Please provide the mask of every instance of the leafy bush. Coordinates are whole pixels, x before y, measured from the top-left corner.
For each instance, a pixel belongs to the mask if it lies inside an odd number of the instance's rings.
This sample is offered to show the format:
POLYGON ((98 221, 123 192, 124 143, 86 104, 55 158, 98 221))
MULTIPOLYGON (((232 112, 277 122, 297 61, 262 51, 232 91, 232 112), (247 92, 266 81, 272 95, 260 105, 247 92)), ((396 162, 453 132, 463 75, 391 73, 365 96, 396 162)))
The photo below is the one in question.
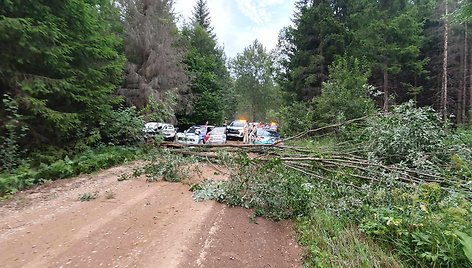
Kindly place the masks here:
POLYGON ((115 111, 111 111, 109 115, 107 116, 107 120, 100 123, 100 133, 102 138, 104 142, 113 144, 118 145, 132 145, 143 141, 143 128, 145 123, 143 118, 138 112, 135 107, 128 107, 124 108, 121 108, 115 111))
POLYGON ((454 231, 463 231, 472 229, 472 205, 463 196, 456 194, 451 194, 442 189, 436 184, 424 184, 415 191, 400 189, 396 189, 387 196, 389 202, 382 205, 366 205, 363 210, 363 216, 359 228, 365 233, 376 237, 393 245, 397 254, 421 267, 464 267, 468 262, 463 252, 461 243, 454 231))
POLYGON ((32 186, 36 181, 36 179, 38 172, 30 168, 29 165, 24 164, 20 166, 12 173, 0 173, 0 197, 1 197, 7 194, 13 194, 19 191, 27 188, 32 186))
POLYGON ((6 94, 3 94, 3 104, 6 114, 6 121, 0 128, 0 170, 6 170, 8 171, 13 169, 19 165, 21 158, 21 154, 23 151, 20 147, 19 141, 25 136, 26 128, 19 125, 20 120, 22 117, 18 111, 18 105, 16 101, 6 94))
POLYGON ((456 231, 455 234, 459 236, 460 241, 462 244, 464 248, 464 253, 472 265, 472 237, 465 233, 458 231, 456 231))
POLYGON ((315 99, 316 115, 320 120, 322 124, 329 124, 348 120, 362 117, 374 113, 376 109, 373 101, 369 96, 369 92, 371 88, 368 84, 368 79, 370 76, 370 72, 366 65, 357 59, 353 58, 338 58, 330 68, 330 77, 328 81, 323 83, 321 95, 315 99))
POLYGON ((280 119, 280 132, 284 135, 292 135, 312 128, 313 124, 313 112, 309 105, 301 102, 294 102, 290 104, 281 108, 275 116, 280 119))
POLYGON ((222 182, 214 182, 204 181, 200 186, 198 190, 194 191, 194 198, 199 199, 206 199, 211 198, 229 205, 255 209, 255 216, 262 216, 276 220, 291 218, 307 214, 310 210, 311 200, 311 194, 314 186, 305 177, 297 175, 289 171, 277 160, 271 161, 262 165, 253 165, 251 161, 246 156, 242 156, 238 161, 241 165, 237 173, 230 178, 230 180, 222 182))
POLYGON ((440 163, 447 158, 447 151, 444 142, 446 135, 444 126, 437 114, 430 108, 416 108, 414 102, 411 101, 404 104, 394 107, 391 113, 384 114, 373 117, 368 121, 368 125, 365 131, 365 135, 367 142, 367 151, 371 160, 379 160, 388 164, 404 164, 410 167, 423 167, 427 168, 432 163, 440 163))
POLYGON ((193 199, 197 201, 214 200, 221 202, 224 200, 225 194, 225 187, 224 189, 225 182, 221 181, 217 181, 209 179, 205 179, 199 184, 195 185, 190 189, 193 193, 193 199))
POLYGON ((310 216, 300 218, 295 221, 297 230, 299 243, 305 247, 304 263, 306 267, 344 267, 348 268, 355 267, 376 267, 380 268, 389 267, 402 267, 403 265, 388 251, 384 250, 370 239, 365 237, 355 226, 345 224, 343 220, 328 213, 322 210, 317 210, 310 216))

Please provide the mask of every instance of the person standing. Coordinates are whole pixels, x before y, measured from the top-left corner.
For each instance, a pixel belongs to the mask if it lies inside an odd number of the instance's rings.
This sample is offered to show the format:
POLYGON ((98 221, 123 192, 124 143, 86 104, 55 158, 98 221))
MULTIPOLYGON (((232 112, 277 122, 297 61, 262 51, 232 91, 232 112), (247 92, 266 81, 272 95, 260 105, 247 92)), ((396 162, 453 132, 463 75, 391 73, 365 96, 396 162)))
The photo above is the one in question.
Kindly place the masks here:
POLYGON ((256 124, 253 124, 251 128, 250 133, 249 141, 252 145, 253 144, 255 139, 256 139, 257 133, 257 129, 256 124))
POLYGON ((249 142, 249 126, 247 122, 246 122, 244 127, 243 130, 243 143, 246 144, 249 142))

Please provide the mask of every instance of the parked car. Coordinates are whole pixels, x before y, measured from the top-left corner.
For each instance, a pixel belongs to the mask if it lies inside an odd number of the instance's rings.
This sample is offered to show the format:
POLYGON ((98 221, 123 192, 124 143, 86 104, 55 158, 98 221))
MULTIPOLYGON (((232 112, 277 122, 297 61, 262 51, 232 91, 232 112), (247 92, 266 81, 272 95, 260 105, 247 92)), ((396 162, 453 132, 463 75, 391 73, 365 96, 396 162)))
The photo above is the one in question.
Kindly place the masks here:
POLYGON ((270 127, 269 125, 270 130, 272 130, 276 132, 278 132, 278 128, 279 128, 278 124, 274 122, 271 122, 270 127))
POLYGON ((236 120, 232 122, 227 127, 227 138, 234 138, 238 139, 243 140, 244 136, 244 127, 246 126, 247 122, 248 121, 242 120, 236 120))
POLYGON ((256 136, 252 141, 253 144, 264 145, 271 145, 281 141, 280 135, 275 131, 270 129, 260 128, 257 129, 257 134, 256 136))
POLYGON ((225 144, 227 139, 226 134, 226 127, 215 127, 215 128, 206 134, 204 140, 206 144, 225 144))
POLYGON ((177 133, 177 137, 176 139, 178 143, 189 144, 200 144, 205 143, 205 135, 209 132, 214 128, 214 126, 206 125, 196 125, 198 126, 193 126, 191 127, 187 130, 182 133, 177 133))
POLYGON ((146 123, 143 130, 146 138, 151 138, 157 135, 161 135, 167 140, 174 140, 177 131, 173 125, 165 123, 151 122, 147 122, 149 123, 146 123))

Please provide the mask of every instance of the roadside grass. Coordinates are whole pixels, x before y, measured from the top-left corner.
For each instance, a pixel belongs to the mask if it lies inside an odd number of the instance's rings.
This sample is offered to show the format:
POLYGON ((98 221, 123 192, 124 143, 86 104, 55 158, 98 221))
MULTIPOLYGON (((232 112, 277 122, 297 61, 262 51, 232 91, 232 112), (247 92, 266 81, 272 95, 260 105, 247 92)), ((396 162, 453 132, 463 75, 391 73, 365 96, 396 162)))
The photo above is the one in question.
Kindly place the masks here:
POLYGON ((395 256, 389 253, 359 231, 357 227, 347 225, 342 221, 326 212, 320 211, 316 211, 311 216, 300 218, 295 221, 295 228, 297 232, 299 244, 305 247, 304 262, 304 267, 344 267, 349 268, 354 267, 395 268, 404 266, 395 256))
POLYGON ((104 169, 136 159, 146 153, 144 149, 133 147, 110 146, 112 147, 102 147, 88 150, 82 153, 69 158, 68 155, 63 159, 54 162, 50 164, 41 164, 37 167, 32 167, 26 162, 13 171, 0 173, 0 198, 7 197, 17 192, 31 187, 36 184, 41 184, 56 180, 70 178, 81 174, 85 174, 104 169))

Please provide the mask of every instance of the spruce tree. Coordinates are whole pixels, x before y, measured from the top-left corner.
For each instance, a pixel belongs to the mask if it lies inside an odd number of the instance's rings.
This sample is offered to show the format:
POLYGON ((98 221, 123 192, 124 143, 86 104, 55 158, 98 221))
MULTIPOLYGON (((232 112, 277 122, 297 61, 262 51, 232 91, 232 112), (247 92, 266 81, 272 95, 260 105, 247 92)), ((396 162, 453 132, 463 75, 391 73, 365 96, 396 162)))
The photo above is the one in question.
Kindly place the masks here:
POLYGON ((343 25, 341 8, 337 5, 337 1, 319 0, 317 1, 301 0, 296 2, 296 11, 294 21, 295 26, 286 30, 286 42, 290 43, 291 50, 288 55, 289 60, 286 61, 288 71, 283 78, 285 88, 288 92, 292 93, 300 100, 308 100, 321 93, 321 85, 328 77, 328 67, 334 60, 336 55, 343 54, 346 41, 346 32, 343 25))
POLYGON ((206 31, 213 37, 214 37, 213 29, 214 29, 211 25, 210 11, 207 5, 207 1, 205 0, 197 0, 197 2, 195 6, 194 7, 192 14, 192 23, 200 25, 206 31))
POLYGON ((172 0, 121 0, 125 15, 125 48, 127 59, 125 70, 125 79, 118 93, 125 97, 128 105, 136 106, 140 110, 144 109, 148 110, 153 104, 164 106, 165 110, 171 111, 163 120, 176 123, 174 112, 186 109, 188 105, 187 90, 188 77, 185 71, 185 67, 182 63, 184 56, 184 49, 180 43, 180 38, 172 11, 172 0))
MULTIPOLYGON (((17 123, 29 128, 28 138, 25 142, 29 144, 46 144, 61 145, 74 141, 85 134, 88 130, 98 125, 98 121, 108 113, 115 102, 111 96, 121 79, 124 57, 119 51, 121 43, 117 29, 112 27, 118 22, 119 11, 108 0, 82 1, 65 0, 61 1, 37 1, 33 4, 26 4, 22 0, 3 1, 0 13, 0 94, 10 96, 18 107, 18 112, 23 120, 17 123)), ((0 121, 4 120, 5 113, 0 112, 0 121)), ((5 107, 0 104, 0 111, 5 111, 5 107)))
POLYGON ((208 121, 212 124, 217 124, 222 123, 225 115, 227 101, 225 101, 230 87, 230 77, 226 65, 226 60, 223 49, 217 45, 216 37, 212 33, 212 28, 210 22, 210 15, 205 1, 198 1, 194 9, 193 16, 191 20, 193 23, 183 28, 182 33, 187 44, 187 53, 184 62, 191 79, 190 87, 191 93, 191 112, 179 114, 179 122, 186 124, 202 124, 208 121))

